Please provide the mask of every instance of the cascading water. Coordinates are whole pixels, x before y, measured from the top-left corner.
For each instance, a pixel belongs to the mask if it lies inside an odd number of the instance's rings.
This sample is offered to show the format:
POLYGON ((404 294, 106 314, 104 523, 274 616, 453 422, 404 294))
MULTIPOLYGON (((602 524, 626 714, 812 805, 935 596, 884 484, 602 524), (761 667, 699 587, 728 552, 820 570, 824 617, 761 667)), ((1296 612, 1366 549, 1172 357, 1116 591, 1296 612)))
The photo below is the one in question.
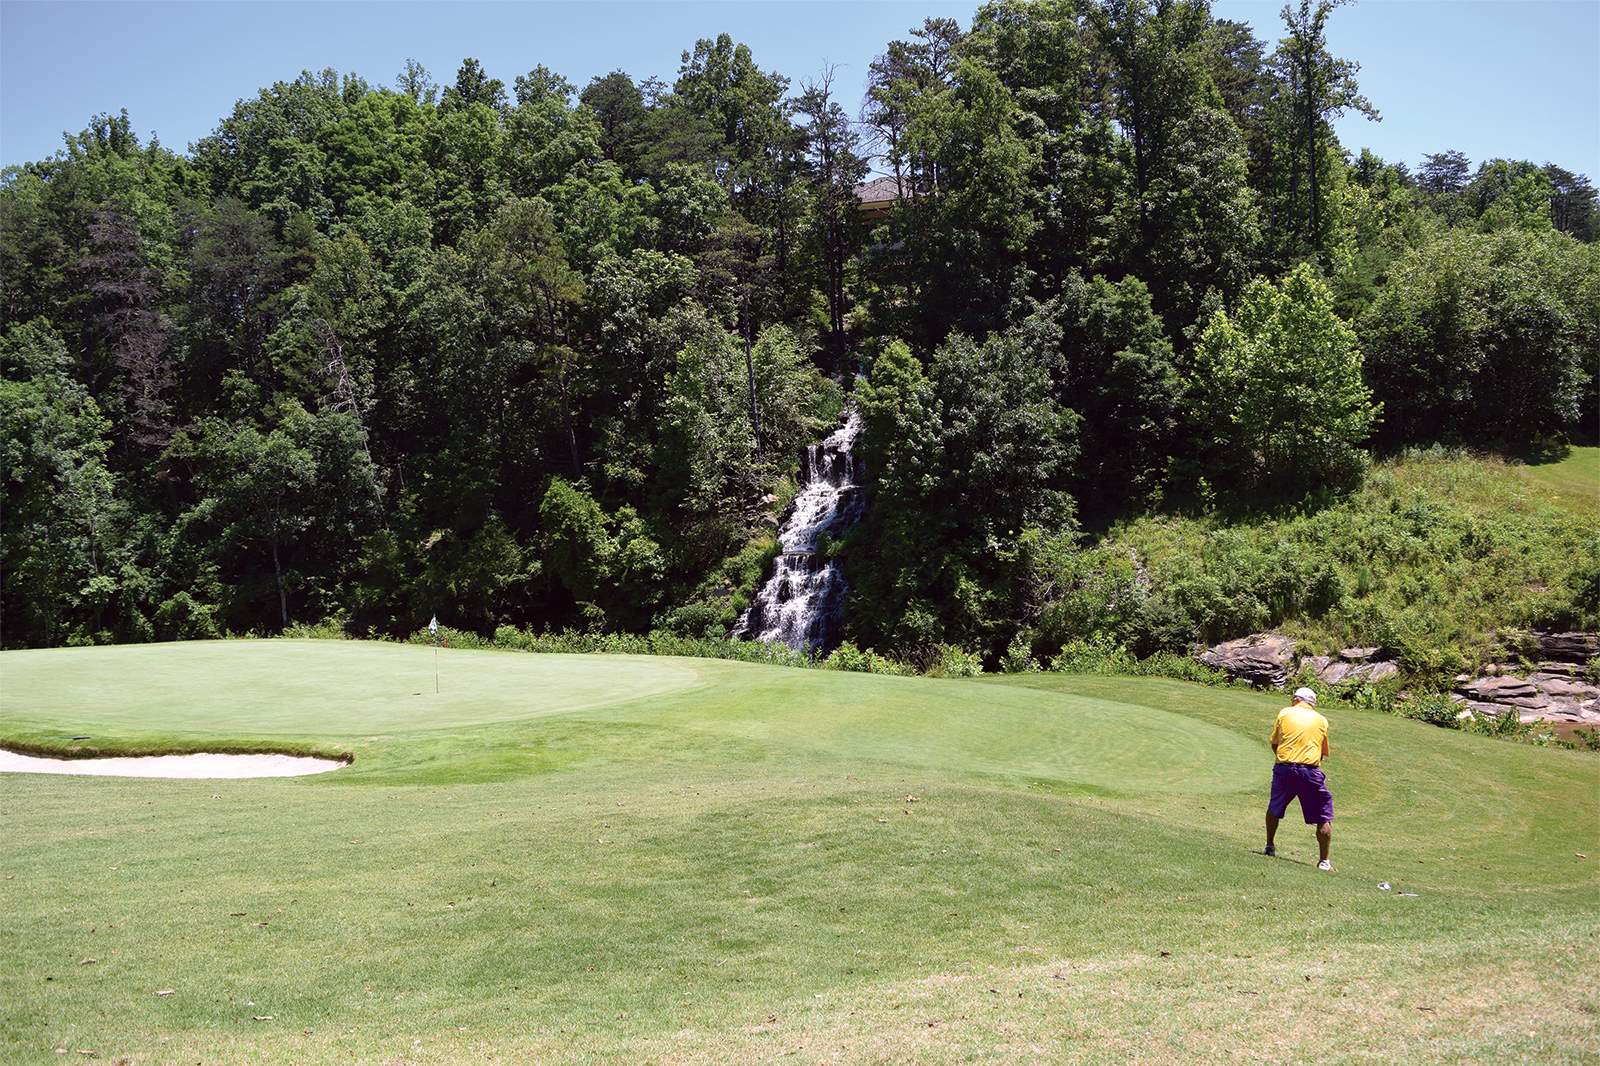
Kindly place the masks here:
POLYGON ((734 630, 736 637, 782 643, 799 650, 830 651, 839 641, 839 622, 847 586, 835 560, 821 561, 817 554, 818 537, 825 532, 836 538, 859 520, 865 508, 860 465, 853 448, 861 427, 860 417, 852 410, 840 428, 822 442, 808 446, 802 459, 800 487, 791 510, 778 533, 782 553, 734 630))

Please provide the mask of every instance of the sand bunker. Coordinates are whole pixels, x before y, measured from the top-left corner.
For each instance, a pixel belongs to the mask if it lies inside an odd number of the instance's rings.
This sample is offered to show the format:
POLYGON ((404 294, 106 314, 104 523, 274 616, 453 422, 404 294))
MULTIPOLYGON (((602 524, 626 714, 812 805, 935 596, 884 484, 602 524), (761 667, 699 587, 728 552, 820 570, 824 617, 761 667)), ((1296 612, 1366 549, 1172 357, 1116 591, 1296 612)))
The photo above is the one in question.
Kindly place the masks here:
POLYGON ((25 755, 0 748, 0 772, 87 775, 153 778, 227 779, 300 776, 328 772, 348 765, 348 761, 277 754, 228 754, 202 753, 179 755, 61 759, 25 755))

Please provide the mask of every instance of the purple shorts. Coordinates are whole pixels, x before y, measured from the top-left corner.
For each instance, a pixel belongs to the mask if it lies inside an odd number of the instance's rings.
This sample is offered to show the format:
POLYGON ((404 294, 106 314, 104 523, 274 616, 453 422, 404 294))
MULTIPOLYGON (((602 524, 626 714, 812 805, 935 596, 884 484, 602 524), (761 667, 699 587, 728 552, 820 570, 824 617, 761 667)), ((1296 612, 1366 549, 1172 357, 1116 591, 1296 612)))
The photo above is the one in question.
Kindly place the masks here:
POLYGON ((1273 770, 1271 792, 1267 813, 1274 818, 1283 818, 1292 799, 1299 799, 1305 823, 1311 825, 1333 821, 1333 799, 1326 785, 1324 774, 1318 767, 1301 764, 1277 762, 1273 770))

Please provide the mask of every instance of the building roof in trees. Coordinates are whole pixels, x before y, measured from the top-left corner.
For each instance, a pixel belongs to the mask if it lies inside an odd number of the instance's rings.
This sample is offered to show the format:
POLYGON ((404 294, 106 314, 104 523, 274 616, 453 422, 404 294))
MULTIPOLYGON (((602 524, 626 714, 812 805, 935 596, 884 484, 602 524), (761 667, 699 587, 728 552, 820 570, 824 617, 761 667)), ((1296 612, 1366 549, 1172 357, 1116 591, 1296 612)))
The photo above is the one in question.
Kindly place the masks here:
POLYGON ((894 175, 884 175, 855 186, 855 193, 861 213, 867 217, 874 217, 886 213, 901 196, 900 182, 894 175))

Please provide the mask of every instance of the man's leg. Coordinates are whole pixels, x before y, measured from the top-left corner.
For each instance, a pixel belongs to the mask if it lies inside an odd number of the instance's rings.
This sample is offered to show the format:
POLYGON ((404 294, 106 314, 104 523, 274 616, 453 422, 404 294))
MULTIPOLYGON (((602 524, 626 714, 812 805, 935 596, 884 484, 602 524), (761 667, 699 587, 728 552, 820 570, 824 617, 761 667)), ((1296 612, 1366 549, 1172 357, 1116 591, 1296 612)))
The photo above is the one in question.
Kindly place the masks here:
POLYGON ((1275 853, 1275 834, 1281 818, 1293 796, 1293 788, 1292 781, 1282 764, 1276 764, 1273 770, 1270 795, 1265 817, 1266 841, 1265 854, 1271 855, 1275 853))
POLYGON ((1316 834, 1321 860, 1325 861, 1329 859, 1332 825, 1331 821, 1324 821, 1317 824, 1316 834))

